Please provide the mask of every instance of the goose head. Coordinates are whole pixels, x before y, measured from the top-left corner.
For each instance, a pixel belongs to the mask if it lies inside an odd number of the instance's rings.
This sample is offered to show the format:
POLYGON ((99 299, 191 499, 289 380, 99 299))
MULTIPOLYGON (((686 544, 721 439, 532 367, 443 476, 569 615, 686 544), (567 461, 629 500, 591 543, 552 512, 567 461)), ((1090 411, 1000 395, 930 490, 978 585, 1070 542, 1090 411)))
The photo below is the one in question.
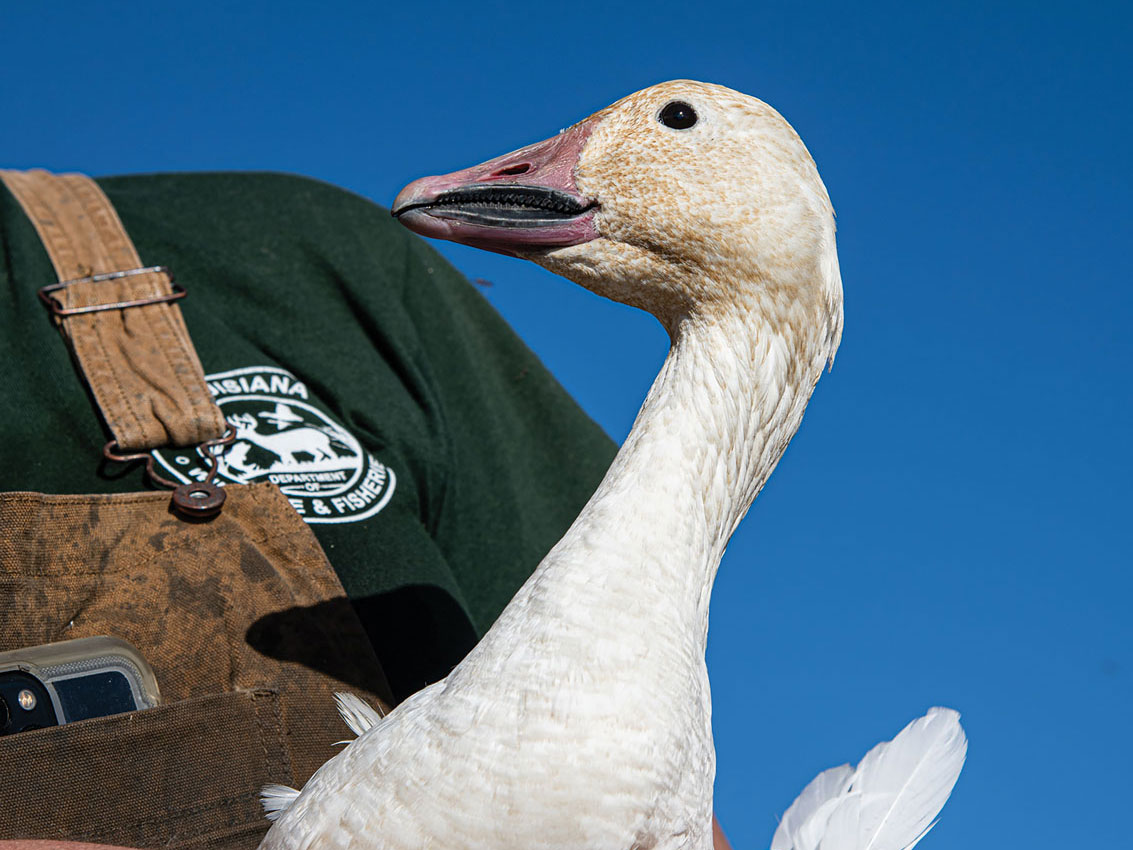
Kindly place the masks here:
POLYGON ((820 331, 826 357, 833 357, 842 330, 841 283, 835 247, 833 210, 812 158, 794 130, 774 109, 757 99, 718 85, 683 80, 661 83, 628 96, 549 139, 464 170, 412 182, 396 198, 392 213, 414 232, 527 258, 601 295, 652 312, 674 336, 687 318, 710 317, 724 311, 756 311, 774 324, 803 322, 820 331))

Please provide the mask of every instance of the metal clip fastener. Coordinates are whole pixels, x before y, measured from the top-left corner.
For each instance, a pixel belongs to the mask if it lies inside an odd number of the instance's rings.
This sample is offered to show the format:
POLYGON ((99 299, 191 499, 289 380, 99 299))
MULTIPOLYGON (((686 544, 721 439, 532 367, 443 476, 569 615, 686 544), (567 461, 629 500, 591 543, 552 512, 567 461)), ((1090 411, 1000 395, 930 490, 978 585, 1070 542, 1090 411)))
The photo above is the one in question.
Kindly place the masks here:
POLYGON ((39 297, 55 316, 62 317, 86 313, 130 308, 175 301, 187 296, 187 291, 175 282, 168 268, 164 266, 152 266, 85 276, 44 286, 38 290, 39 297), (66 308, 52 293, 76 283, 91 282, 103 282, 148 273, 163 273, 167 275, 173 291, 167 294, 156 295, 146 298, 80 307, 66 308))
POLYGON ((229 446, 235 439, 235 430, 231 427, 219 438, 203 442, 197 447, 208 463, 208 473, 203 481, 184 483, 173 481, 159 474, 156 470, 152 453, 119 454, 116 441, 109 441, 102 451, 107 459, 118 462, 145 460, 148 478, 156 484, 173 489, 172 504, 175 509, 188 518, 197 519, 211 518, 220 512, 226 498, 225 490, 215 483, 219 470, 219 458, 223 451, 216 453, 214 449, 229 446))

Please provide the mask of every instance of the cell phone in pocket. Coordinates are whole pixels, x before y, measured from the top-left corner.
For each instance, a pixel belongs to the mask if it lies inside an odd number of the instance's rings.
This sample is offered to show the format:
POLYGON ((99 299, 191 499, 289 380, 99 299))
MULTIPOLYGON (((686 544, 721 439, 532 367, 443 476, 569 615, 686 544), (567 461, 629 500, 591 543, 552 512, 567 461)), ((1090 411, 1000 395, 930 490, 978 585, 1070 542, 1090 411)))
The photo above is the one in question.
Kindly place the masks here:
POLYGON ((160 703, 158 684, 152 669, 138 650, 126 641, 108 636, 96 636, 8 651, 0 654, 0 736, 152 707, 160 703))

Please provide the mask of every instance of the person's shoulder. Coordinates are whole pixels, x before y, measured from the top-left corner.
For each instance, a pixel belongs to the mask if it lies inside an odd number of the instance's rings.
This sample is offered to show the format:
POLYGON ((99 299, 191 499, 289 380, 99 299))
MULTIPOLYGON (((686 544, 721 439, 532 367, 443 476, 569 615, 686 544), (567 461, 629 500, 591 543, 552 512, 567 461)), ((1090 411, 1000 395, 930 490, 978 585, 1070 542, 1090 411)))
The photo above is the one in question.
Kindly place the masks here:
POLYGON ((339 260, 371 264, 379 257, 384 266, 404 264, 409 256, 419 256, 423 246, 390 216, 388 209, 352 191, 310 177, 274 172, 175 172, 98 178, 98 182, 119 212, 135 240, 159 239, 180 244, 189 241, 212 245, 221 250, 256 250, 265 256, 294 261, 297 254, 318 254, 333 264, 339 260))
POLYGON ((213 207, 240 204, 255 210, 276 214, 295 212, 306 214, 341 211, 345 214, 379 216, 389 220, 388 210, 361 195, 319 179, 295 174, 261 171, 221 171, 217 172, 174 172, 101 177, 96 180, 109 195, 133 199, 157 199, 163 203, 180 207, 191 205, 213 207))
POLYGON ((167 191, 210 192, 252 194, 292 193, 301 192, 317 195, 330 195, 352 198, 365 202, 365 198, 333 184, 307 175, 284 172, 250 170, 246 171, 174 171, 100 176, 94 179, 102 186, 117 191, 167 191))

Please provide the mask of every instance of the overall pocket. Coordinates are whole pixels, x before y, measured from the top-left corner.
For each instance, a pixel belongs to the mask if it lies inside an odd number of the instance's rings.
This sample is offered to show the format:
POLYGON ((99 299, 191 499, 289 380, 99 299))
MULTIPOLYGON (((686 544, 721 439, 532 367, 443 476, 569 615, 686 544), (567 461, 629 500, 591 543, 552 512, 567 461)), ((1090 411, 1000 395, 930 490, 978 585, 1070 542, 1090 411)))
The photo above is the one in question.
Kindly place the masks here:
POLYGON ((186 700, 148 710, 94 719, 0 738, 0 760, 5 776, 4 802, 0 809, 0 836, 7 838, 49 838, 90 841, 136 847, 207 847, 237 850, 255 847, 269 825, 257 796, 263 784, 294 781, 282 733, 279 694, 270 690, 223 693, 186 700))

